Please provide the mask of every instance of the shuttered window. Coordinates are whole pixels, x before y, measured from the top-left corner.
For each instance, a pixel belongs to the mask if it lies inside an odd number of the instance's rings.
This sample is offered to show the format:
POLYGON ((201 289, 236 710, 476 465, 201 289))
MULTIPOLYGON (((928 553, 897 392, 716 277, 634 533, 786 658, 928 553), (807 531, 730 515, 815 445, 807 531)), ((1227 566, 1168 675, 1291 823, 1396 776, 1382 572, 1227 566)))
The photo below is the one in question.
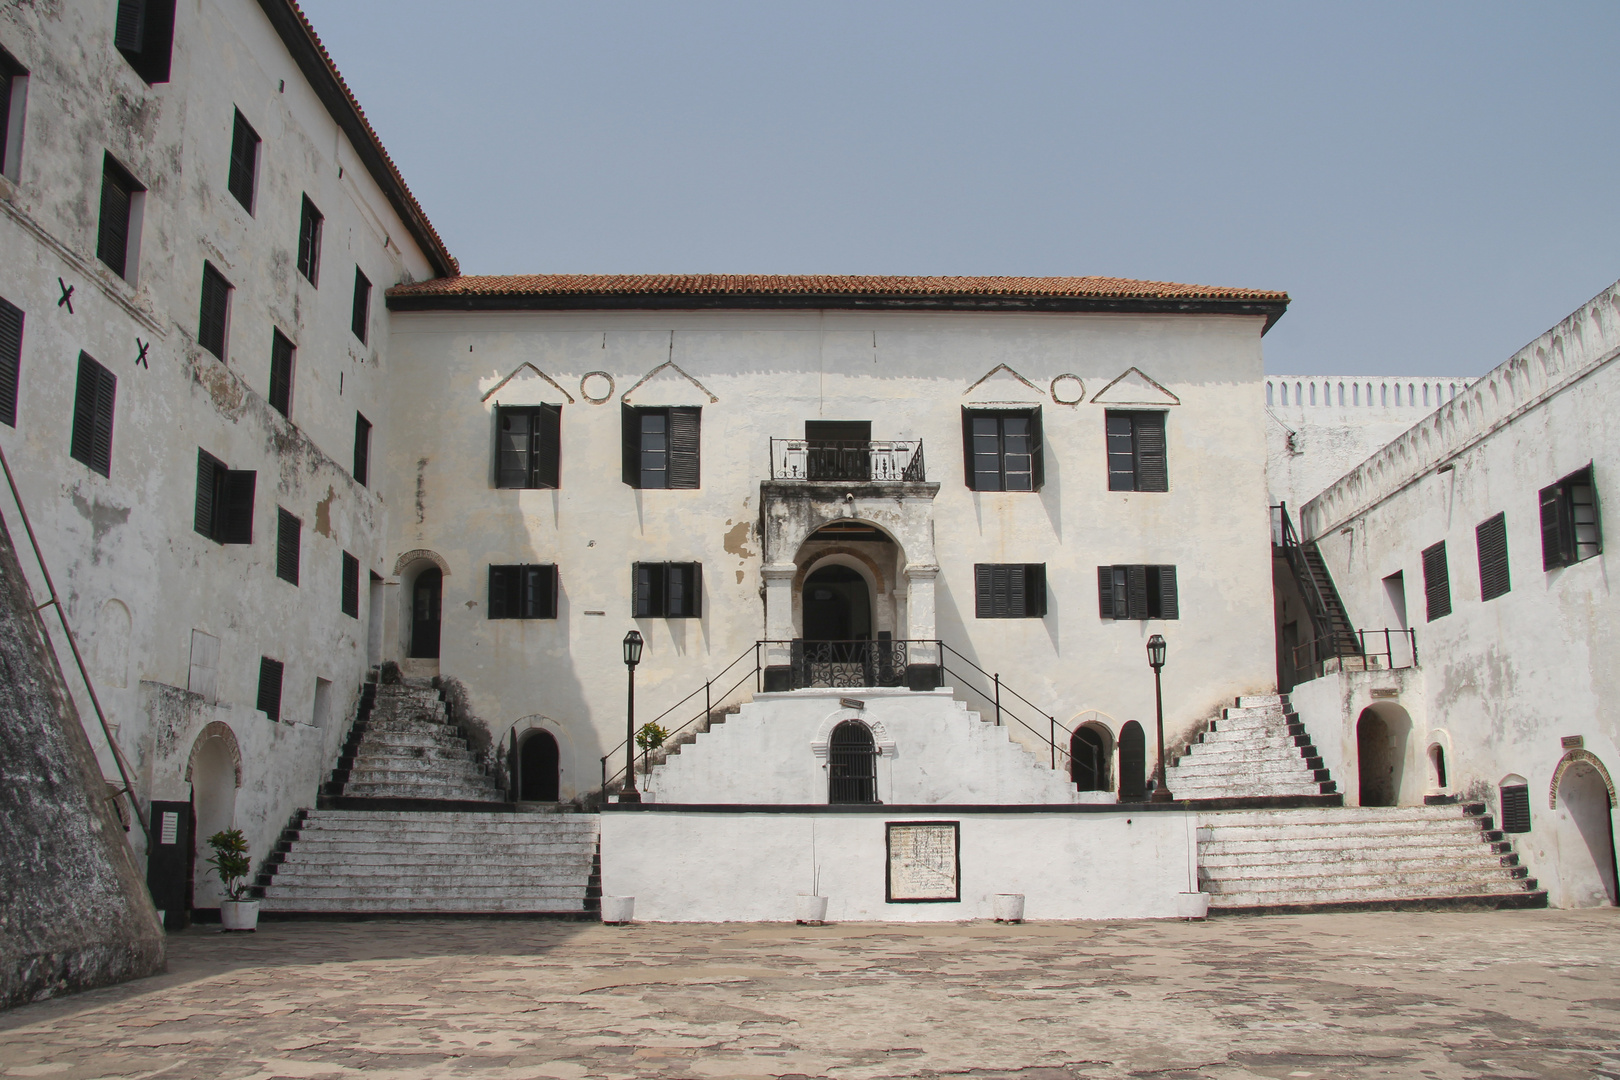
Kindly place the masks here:
POLYGON ((1539 492, 1539 505, 1544 571, 1570 565, 1602 553, 1600 508, 1591 464, 1539 492))
POLYGON ((104 154, 104 162, 97 241, 97 257, 121 277, 132 280, 134 267, 130 265, 132 234, 136 227, 136 195, 145 190, 131 175, 108 154, 104 154))
POLYGON ((372 425, 363 415, 357 412, 356 420, 352 475, 356 482, 362 486, 368 485, 370 444, 372 425))
POLYGON ((227 189, 249 213, 253 213, 260 139, 238 109, 234 116, 227 189))
POLYGON ((87 354, 80 352, 70 445, 70 456, 102 475, 110 478, 110 469, 116 378, 112 373, 87 354))
POLYGON ((488 618, 493 619, 553 619, 557 617, 559 576, 555 564, 535 565, 490 565, 489 573, 488 618))
POLYGON ((359 610, 359 560, 345 550, 342 554, 341 583, 341 609, 343 614, 357 619, 359 610))
POLYGON ((496 411, 497 439, 496 484, 502 488, 558 488, 560 469, 560 405, 540 405, 521 407, 498 407, 496 411))
POLYGON ((1160 619, 1179 620, 1179 602, 1176 565, 1115 565, 1098 567, 1099 612, 1102 619, 1127 620, 1160 619))
POLYGON ((632 615, 637 618, 696 618, 701 616, 702 598, 702 584, 701 563, 639 563, 633 564, 633 592, 632 615))
POLYGON ((1040 618, 1046 614, 1046 585, 1044 564, 975 564, 975 612, 977 618, 1040 618))
POLYGON ((1442 541, 1422 551, 1422 559, 1425 587, 1427 621, 1433 621, 1451 613, 1451 600, 1445 543, 1442 541))
POLYGON ((1531 828, 1529 788, 1524 785, 1503 786, 1499 789, 1502 815, 1501 830, 1506 833, 1528 833, 1531 828))
POLYGON ((1044 456, 1040 410, 991 410, 963 408, 964 471, 966 484, 970 489, 980 491, 1037 491, 1044 484, 1044 456))
POLYGON ((169 81, 170 74, 175 7, 175 0, 117 0, 114 33, 115 46, 148 85, 169 81))
POLYGON ((225 359, 228 313, 232 284, 209 262, 205 261, 202 286, 198 334, 198 344, 221 360, 225 359))
POLYGON ((1168 486, 1165 412, 1107 410, 1105 418, 1109 491, 1168 492, 1168 486))
POLYGON ((295 347, 278 329, 273 329, 268 401, 273 407, 284 416, 290 416, 295 347))
POLYGON ((650 408, 622 406, 621 416, 623 451, 622 480, 633 487, 647 489, 666 488, 695 489, 700 487, 701 407, 650 408))
POLYGON ((276 571, 278 577, 296 586, 299 582, 301 534, 301 521, 283 508, 278 507, 278 515, 276 571))
POLYGON ((279 720, 281 704, 284 664, 280 661, 261 656, 261 661, 257 699, 257 708, 273 720, 279 720))
POLYGON ((1509 592, 1511 588, 1505 521, 1505 513, 1500 513, 1476 526, 1476 540, 1482 601, 1488 601, 1509 592))
POLYGON ((194 531, 220 544, 251 544, 256 473, 250 470, 232 470, 204 450, 199 449, 194 518, 194 531))
POLYGON ((372 285, 366 275, 357 267, 355 278, 351 327, 355 336, 363 343, 368 340, 369 314, 369 307, 372 285))
POLYGON ((11 135, 20 133, 20 124, 14 133, 11 123, 11 116, 13 96, 17 91, 16 81, 26 75, 26 71, 4 50, 0 48, 0 173, 17 180, 17 160, 11 146, 11 135))
POLYGON ((0 297, 0 423, 16 428, 21 353, 24 323, 24 312, 0 297))
POLYGON ((324 218, 306 194, 302 200, 297 261, 297 269, 313 285, 318 285, 321 241, 324 218))

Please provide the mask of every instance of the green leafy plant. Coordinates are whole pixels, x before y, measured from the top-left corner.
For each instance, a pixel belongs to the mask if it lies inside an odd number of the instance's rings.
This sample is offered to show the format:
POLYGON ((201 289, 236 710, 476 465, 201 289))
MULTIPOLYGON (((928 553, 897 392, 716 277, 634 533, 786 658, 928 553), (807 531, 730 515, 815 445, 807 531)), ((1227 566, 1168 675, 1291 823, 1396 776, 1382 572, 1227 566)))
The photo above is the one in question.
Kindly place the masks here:
POLYGON ((636 735, 636 742, 638 747, 645 751, 652 751, 663 745, 669 736, 669 731, 653 721, 641 726, 636 735))
POLYGON ((247 878, 251 869, 248 844, 242 831, 238 829, 222 830, 209 838, 208 843, 215 853, 207 862, 216 872, 230 900, 240 901, 247 890, 247 878))

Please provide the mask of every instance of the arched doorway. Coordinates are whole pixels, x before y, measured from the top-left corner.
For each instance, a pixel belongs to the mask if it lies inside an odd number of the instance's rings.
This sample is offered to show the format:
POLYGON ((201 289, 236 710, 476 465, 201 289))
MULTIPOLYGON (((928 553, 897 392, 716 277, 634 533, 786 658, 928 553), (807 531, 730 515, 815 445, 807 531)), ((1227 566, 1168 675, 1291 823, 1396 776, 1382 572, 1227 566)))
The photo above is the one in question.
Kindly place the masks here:
POLYGON ((1616 864, 1612 826, 1613 802, 1605 774, 1592 761, 1567 759, 1560 766, 1556 797, 1560 884, 1563 895, 1559 907, 1596 907, 1613 905, 1620 901, 1616 878, 1616 864))
POLYGON ((1086 724, 1074 730, 1070 744, 1071 778, 1079 791, 1111 791, 1109 768, 1112 756, 1111 736, 1106 729, 1097 724, 1086 724))
POLYGON ((194 827, 191 878, 191 908, 216 908, 225 896, 216 874, 205 862, 213 854, 208 842, 211 836, 234 827, 235 800, 238 786, 238 753, 234 735, 222 724, 210 724, 199 737, 191 755, 188 772, 191 783, 191 803, 194 827))
POLYGON ((826 565, 812 572, 805 580, 803 588, 803 636, 806 641, 865 641, 872 639, 872 607, 870 591, 864 577, 851 567, 840 565, 826 565))
POLYGON ((1119 737, 1119 797, 1121 801, 1143 801, 1146 797, 1146 764, 1145 737, 1142 727, 1134 721, 1129 721, 1122 727, 1119 737))
POLYGON ((429 567, 418 573, 412 588, 412 612, 409 657, 415 659, 437 659, 440 655, 440 635, 442 600, 442 571, 436 567, 429 567))
POLYGON ((840 722, 831 733, 828 750, 829 804, 878 803, 876 787, 876 766, 877 748, 870 729, 862 721, 850 719, 840 722))
POLYGON ((520 801, 555 802, 559 800, 559 750, 556 738, 549 732, 537 729, 527 733, 520 744, 518 776, 519 796, 520 801))
POLYGON ((1371 708, 1366 708, 1357 720, 1358 775, 1359 806, 1397 806, 1398 787, 1396 773, 1398 759, 1392 733, 1384 718, 1371 708))

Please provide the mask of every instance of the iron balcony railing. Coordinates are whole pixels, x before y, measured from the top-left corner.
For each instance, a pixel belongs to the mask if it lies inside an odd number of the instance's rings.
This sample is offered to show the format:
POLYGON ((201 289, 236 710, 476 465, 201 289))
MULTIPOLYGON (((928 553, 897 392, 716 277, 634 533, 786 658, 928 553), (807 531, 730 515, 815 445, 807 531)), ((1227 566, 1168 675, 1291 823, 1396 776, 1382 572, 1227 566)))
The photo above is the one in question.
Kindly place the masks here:
POLYGON ((1337 659, 1343 671, 1394 670, 1419 666, 1414 628, 1387 628, 1380 630, 1356 630, 1357 649, 1352 653, 1343 648, 1342 634, 1316 638, 1293 648, 1293 665, 1296 672, 1313 678, 1322 677, 1328 662, 1337 659))
POLYGON ((874 441, 833 441, 794 439, 771 439, 772 479, 839 482, 920 482, 926 479, 922 440, 874 441))

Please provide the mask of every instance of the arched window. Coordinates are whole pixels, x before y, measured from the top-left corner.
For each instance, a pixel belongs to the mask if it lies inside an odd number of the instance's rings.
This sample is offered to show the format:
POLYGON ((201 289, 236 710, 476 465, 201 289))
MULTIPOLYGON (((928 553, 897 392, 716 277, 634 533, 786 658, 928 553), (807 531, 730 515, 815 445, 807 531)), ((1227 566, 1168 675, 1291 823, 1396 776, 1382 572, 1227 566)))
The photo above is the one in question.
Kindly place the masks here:
POLYGON ((1309 393, 1310 403, 1314 407, 1317 403, 1317 387, 1315 383, 1312 383, 1310 389, 1309 393))
POLYGON ((876 760, 878 751, 870 729, 860 720, 841 721, 834 729, 830 737, 828 750, 829 804, 869 804, 878 802, 876 787, 876 760))
POLYGON ((1345 404, 1345 388, 1343 382, 1338 383, 1338 405, 1342 408, 1345 404))
POLYGON ((1266 388, 1266 402, 1268 406, 1275 404, 1275 385, 1268 381, 1266 388))
POLYGON ((1281 404, 1285 406, 1289 403, 1289 389, 1287 383, 1283 383, 1280 385, 1281 395, 1281 404))
POLYGON ((1443 790, 1448 786, 1447 772, 1444 749, 1438 743, 1430 747, 1429 754, 1434 781, 1436 787, 1443 790))
POLYGON ((1294 389, 1295 391, 1295 405, 1303 405, 1304 403, 1302 384, 1296 382, 1294 389))
POLYGON ((1359 406, 1360 404, 1360 384, 1352 384, 1352 404, 1359 406))

